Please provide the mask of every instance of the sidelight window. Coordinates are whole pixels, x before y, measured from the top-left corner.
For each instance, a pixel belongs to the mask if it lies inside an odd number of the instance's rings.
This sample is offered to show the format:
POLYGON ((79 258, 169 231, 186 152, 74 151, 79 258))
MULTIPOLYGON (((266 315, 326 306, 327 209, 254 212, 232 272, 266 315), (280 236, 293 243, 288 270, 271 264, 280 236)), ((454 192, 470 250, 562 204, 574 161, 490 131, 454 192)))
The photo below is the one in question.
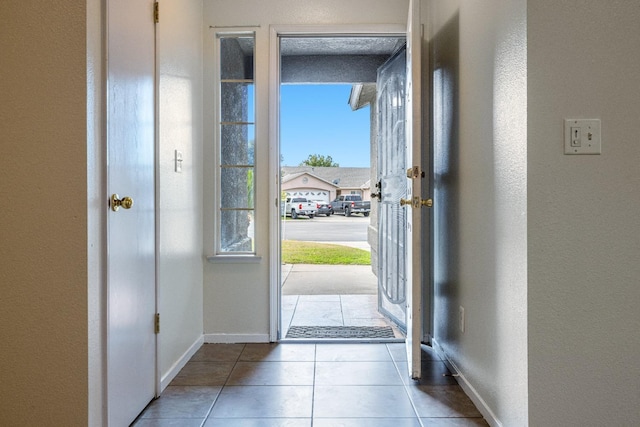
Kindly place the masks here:
POLYGON ((217 147, 217 220, 218 226, 217 253, 251 254, 255 252, 254 238, 255 208, 255 110, 254 59, 255 43, 255 34, 227 35, 217 35, 219 59, 218 104, 216 119, 217 147))

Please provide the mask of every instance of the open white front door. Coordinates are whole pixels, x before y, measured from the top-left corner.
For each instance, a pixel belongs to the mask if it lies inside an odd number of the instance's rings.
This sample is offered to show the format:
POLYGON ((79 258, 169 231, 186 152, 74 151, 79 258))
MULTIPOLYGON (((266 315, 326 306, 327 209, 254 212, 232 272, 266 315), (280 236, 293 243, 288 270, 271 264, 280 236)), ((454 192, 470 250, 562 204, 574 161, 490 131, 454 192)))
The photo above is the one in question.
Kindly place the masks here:
POLYGON ((406 322, 407 332, 406 339, 408 370, 412 378, 417 379, 421 378, 421 354, 422 326, 423 317, 422 310, 422 270, 423 260, 421 248, 421 213, 422 201, 421 196, 424 173, 420 164, 421 160, 422 128, 421 87, 421 49, 422 39, 420 21, 420 0, 410 0, 407 27, 407 44, 406 61, 407 73, 406 96, 406 139, 407 199, 409 203, 404 205, 407 210, 406 221, 407 246, 406 257, 406 273, 407 285, 406 308, 406 322))
POLYGON ((406 88, 407 84, 406 61, 406 48, 404 47, 378 69, 377 80, 377 104, 378 108, 377 127, 378 164, 377 162, 379 207, 378 214, 378 310, 406 333, 407 328, 407 288, 409 284, 407 278, 407 257, 408 253, 407 210, 400 205, 400 200, 409 197, 411 189, 407 187, 406 172, 407 168, 406 109, 406 88))
POLYGON ((378 71, 377 84, 378 130, 378 176, 377 193, 379 202, 378 223, 379 244, 378 249, 378 289, 379 311, 390 319, 406 332, 409 375, 416 379, 421 377, 422 302, 422 258, 420 238, 421 212, 422 202, 420 198, 423 175, 420 165, 421 153, 421 38, 419 18, 419 0, 410 2, 406 47, 392 56, 378 71))

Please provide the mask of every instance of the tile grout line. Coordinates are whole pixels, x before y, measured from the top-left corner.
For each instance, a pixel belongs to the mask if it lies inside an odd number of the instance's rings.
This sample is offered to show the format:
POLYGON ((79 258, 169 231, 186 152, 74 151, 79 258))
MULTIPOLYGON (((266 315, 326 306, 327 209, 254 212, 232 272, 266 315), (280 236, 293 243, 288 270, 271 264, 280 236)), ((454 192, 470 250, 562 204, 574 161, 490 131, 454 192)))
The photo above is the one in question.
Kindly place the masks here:
POLYGON ((312 384, 311 409, 311 426, 309 427, 313 427, 314 423, 315 398, 316 384, 317 357, 317 348, 318 348, 317 344, 312 344, 314 345, 313 378, 312 384))
POLYGON ((420 417, 418 412, 414 401, 411 396, 409 392, 408 387, 409 386, 408 381, 412 381, 411 377, 406 381, 402 379, 402 372, 399 366, 400 362, 395 359, 392 354, 388 344, 386 344, 386 347, 392 360, 397 373, 399 374, 403 384, 403 388, 411 405, 414 412, 416 418, 420 426, 425 427, 420 417))
POLYGON ((208 420, 213 410, 214 405, 220 397, 233 371, 237 365, 240 359, 242 354, 246 348, 247 343, 244 343, 242 349, 239 353, 234 362, 233 366, 229 372, 223 384, 220 388, 220 390, 210 407, 200 427, 204 426, 208 420))

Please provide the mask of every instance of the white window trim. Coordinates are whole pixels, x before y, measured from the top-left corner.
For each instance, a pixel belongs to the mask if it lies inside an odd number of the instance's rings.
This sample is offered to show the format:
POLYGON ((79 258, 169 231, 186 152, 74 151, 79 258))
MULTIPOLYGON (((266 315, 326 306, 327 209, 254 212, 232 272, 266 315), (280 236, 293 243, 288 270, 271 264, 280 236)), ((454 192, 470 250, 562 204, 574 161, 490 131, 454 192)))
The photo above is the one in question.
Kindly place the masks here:
POLYGON ((213 263, 248 264, 256 264, 262 262, 262 256, 254 254, 231 254, 229 255, 215 255, 207 256, 206 258, 208 262, 213 263))
POLYGON ((233 37, 252 36, 254 40, 254 76, 253 80, 254 88, 254 160, 253 164, 254 176, 254 204, 253 208, 254 218, 254 227, 257 226, 258 209, 257 168, 258 123, 259 117, 258 104, 257 75, 259 71, 256 64, 258 37, 256 26, 218 29, 210 26, 211 32, 207 34, 213 46, 213 62, 210 77, 211 85, 209 93, 211 95, 213 115, 213 126, 208 126, 212 134, 208 141, 212 141, 214 173, 212 182, 214 190, 212 194, 214 227, 212 240, 206 240, 213 243, 210 249, 215 254, 206 256, 207 261, 213 263, 261 263, 262 257, 257 254, 259 232, 254 228, 253 238, 254 252, 222 252, 221 247, 221 201, 219 192, 221 187, 221 143, 220 139, 221 131, 221 101, 220 86, 221 80, 220 61, 221 57, 220 50, 220 39, 224 37, 233 37))

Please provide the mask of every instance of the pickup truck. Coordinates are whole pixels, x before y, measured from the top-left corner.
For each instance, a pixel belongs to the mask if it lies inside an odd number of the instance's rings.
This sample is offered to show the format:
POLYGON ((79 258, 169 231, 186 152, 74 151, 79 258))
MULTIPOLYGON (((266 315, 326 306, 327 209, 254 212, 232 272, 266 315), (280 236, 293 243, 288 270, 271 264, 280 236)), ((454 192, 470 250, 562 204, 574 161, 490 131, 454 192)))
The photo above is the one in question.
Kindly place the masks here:
POLYGON ((370 213, 370 201, 363 201, 360 195, 347 194, 338 196, 335 200, 331 202, 331 209, 335 214, 342 213, 347 217, 354 213, 362 213, 366 217, 368 217, 370 213))
POLYGON ((316 202, 309 201, 305 198, 293 197, 295 198, 287 198, 285 204, 284 210, 286 216, 291 216, 294 220, 300 215, 307 215, 310 219, 314 217, 317 211, 317 206, 316 202))

